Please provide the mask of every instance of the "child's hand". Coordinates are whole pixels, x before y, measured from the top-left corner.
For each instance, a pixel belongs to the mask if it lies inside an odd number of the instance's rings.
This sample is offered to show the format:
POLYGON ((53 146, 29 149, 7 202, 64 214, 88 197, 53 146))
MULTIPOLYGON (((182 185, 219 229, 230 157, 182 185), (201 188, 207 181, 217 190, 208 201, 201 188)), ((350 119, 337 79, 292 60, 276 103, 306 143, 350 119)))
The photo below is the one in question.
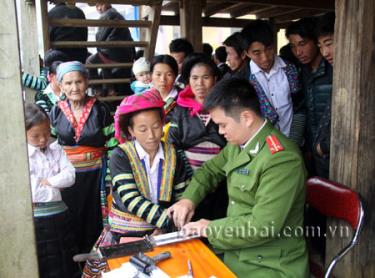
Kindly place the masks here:
POLYGON ((40 185, 45 186, 51 186, 51 185, 47 179, 43 179, 40 181, 40 185))

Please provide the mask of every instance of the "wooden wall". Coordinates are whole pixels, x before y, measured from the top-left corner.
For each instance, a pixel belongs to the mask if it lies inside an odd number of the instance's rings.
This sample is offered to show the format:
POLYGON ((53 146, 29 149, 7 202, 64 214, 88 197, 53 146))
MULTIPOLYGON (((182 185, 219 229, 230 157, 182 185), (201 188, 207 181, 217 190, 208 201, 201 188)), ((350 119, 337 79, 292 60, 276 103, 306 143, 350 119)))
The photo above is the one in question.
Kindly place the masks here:
POLYGON ((0 0, 0 5, 3 12, 0 18, 0 96, 0 118, 2 122, 0 137, 0 215, 1 222, 0 227, 0 277, 26 277, 35 278, 39 277, 35 245, 34 240, 34 230, 32 214, 31 190, 30 189, 28 167, 22 92, 20 74, 20 57, 15 4, 14 0, 0 0))
MULTIPOLYGON (((359 192, 364 200, 366 217, 365 227, 360 242, 337 266, 335 270, 337 277, 375 277, 375 250, 374 246, 375 236, 375 105, 375 0, 336 0, 336 27, 335 31, 336 41, 332 119, 331 158, 330 178, 346 185, 359 192)), ((338 249, 346 244, 349 239, 345 235, 341 236, 337 233, 332 239, 328 239, 327 246, 327 258, 331 259, 338 249)), ((329 222, 334 227, 338 222, 329 222)))

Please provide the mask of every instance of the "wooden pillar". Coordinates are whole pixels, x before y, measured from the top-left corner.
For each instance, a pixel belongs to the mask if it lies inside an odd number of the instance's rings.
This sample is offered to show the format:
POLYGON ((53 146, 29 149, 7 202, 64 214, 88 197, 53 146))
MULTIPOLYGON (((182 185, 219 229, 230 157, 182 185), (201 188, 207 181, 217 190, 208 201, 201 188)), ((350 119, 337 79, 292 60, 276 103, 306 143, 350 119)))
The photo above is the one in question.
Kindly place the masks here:
MULTIPOLYGON (((0 66, 0 99, 0 118, 2 122, 0 140, 0 217, 1 221, 0 230, 1 245, 0 260, 0 277, 39 277, 36 253, 29 178, 23 104, 20 73, 20 57, 15 4, 14 0, 0 0, 0 5, 3 11, 0 20, 0 66)), ((30 33, 36 31, 29 28, 30 33)))
MULTIPOLYGON (((28 73, 36 77, 40 76, 40 71, 38 51, 38 35, 36 13, 35 2, 31 0, 29 1, 20 1, 20 18, 21 22, 20 24, 21 38, 22 60, 22 68, 25 73, 28 73)), ((25 87, 25 95, 26 101, 30 102, 34 102, 36 91, 25 87)))
POLYGON ((195 51, 198 52, 202 51, 202 0, 180 0, 180 19, 181 37, 185 38, 191 42, 193 46, 195 51))
MULTIPOLYGON (((364 229, 359 244, 352 249, 337 266, 335 270, 336 277, 375 277, 375 251, 373 247, 375 240, 375 165, 374 161, 375 153, 375 52, 374 44, 375 38, 375 2, 371 0, 336 0, 336 11, 335 38, 336 48, 334 70, 334 81, 332 115, 331 158, 330 178, 346 185, 358 192, 364 200, 366 219, 364 229)), ((340 235, 340 227, 338 227, 335 235, 330 235, 327 239, 327 259, 330 260, 334 254, 348 242, 347 234, 340 235)), ((329 229, 334 229, 337 222, 329 221, 329 229)))
POLYGON ((141 29, 141 33, 140 40, 142 41, 146 41, 150 44, 145 48, 145 51, 144 56, 150 61, 151 61, 153 56, 154 56, 157 39, 158 32, 160 23, 161 11, 161 3, 150 6, 141 6, 141 9, 139 10, 140 16, 139 18, 142 19, 150 20, 152 23, 151 27, 147 28, 143 28, 141 29))
POLYGON ((48 18, 48 1, 41 0, 37 0, 39 1, 38 5, 39 4, 40 11, 42 23, 42 29, 43 43, 43 47, 45 52, 49 50, 50 48, 49 34, 48 29, 49 29, 48 18))

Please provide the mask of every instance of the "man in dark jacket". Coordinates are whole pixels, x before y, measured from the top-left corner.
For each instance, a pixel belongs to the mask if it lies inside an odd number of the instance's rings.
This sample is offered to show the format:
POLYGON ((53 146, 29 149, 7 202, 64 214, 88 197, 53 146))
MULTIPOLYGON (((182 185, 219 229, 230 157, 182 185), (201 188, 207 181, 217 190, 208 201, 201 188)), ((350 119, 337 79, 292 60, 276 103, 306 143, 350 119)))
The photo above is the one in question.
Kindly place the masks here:
MULTIPOLYGON (((330 147, 330 143, 331 115, 331 100, 330 98, 318 127, 316 136, 314 142, 314 155, 320 163, 317 166, 317 174, 322 177, 329 178, 329 161, 330 147)), ((317 26, 316 31, 316 35, 321 54, 332 66, 334 61, 334 29, 335 15, 332 11, 332 13, 328 13, 320 17, 317 26)))
MULTIPOLYGON (((49 26, 49 38, 51 42, 58 41, 87 41, 88 36, 88 32, 87 27, 69 27, 49 26)), ((66 5, 63 1, 55 0, 50 2, 55 4, 55 7, 51 9, 48 13, 48 19, 85 19, 85 15, 82 10, 77 7, 73 5, 66 5)), ((78 61, 85 63, 88 53, 87 48, 64 48, 60 49, 56 49, 64 53, 68 56, 69 60, 78 61)))
MULTIPOLYGON (((106 64, 117 63, 122 63, 133 62, 135 55, 135 51, 134 47, 124 47, 106 48, 98 47, 96 54, 92 55, 87 59, 87 63, 93 63, 91 64, 102 63, 106 64)), ((133 41, 129 28, 122 28, 110 27, 104 26, 106 27, 99 27, 96 36, 96 41, 133 41)), ((123 16, 115 9, 110 4, 99 2, 95 5, 97 10, 101 15, 99 20, 125 20, 123 16)), ((125 78, 131 76, 131 69, 125 69, 113 68, 111 69, 102 69, 102 75, 103 79, 118 78, 125 78)), ((128 86, 104 87, 104 94, 117 92, 117 94, 130 93, 130 88, 128 84, 128 86)), ((95 79, 99 79, 97 69, 90 69, 90 78, 95 79)))
MULTIPOLYGON (((313 153, 313 142, 316 137, 319 124, 331 97, 333 72, 332 67, 327 60, 323 59, 319 51, 315 34, 315 30, 317 22, 315 18, 303 18, 289 25, 286 30, 286 35, 290 43, 292 51, 301 64, 302 82, 302 87, 305 98, 304 100, 307 113, 306 124, 306 153, 313 153)), ((308 166, 310 175, 316 175, 320 163, 319 158, 315 157, 308 166)))

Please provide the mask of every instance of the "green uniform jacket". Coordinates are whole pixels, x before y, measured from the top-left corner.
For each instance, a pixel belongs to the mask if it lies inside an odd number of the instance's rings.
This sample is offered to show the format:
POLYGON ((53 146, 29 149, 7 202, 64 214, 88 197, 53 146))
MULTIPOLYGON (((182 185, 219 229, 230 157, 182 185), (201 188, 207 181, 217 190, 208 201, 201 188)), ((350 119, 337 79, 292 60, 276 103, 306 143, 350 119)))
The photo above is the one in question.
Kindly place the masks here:
POLYGON ((217 156, 203 165, 201 169, 197 170, 183 196, 198 205, 207 193, 215 190, 217 185, 227 177, 229 204, 227 210, 227 217, 210 222, 207 233, 209 242, 216 248, 224 251, 224 263, 239 277, 280 277, 297 278, 308 277, 308 258, 303 231, 303 220, 305 197, 305 185, 306 173, 303 161, 297 146, 289 140, 269 123, 266 123, 242 151, 238 145, 228 144, 217 156), (270 145, 266 141, 266 137, 274 134, 284 149, 272 154, 270 145))

